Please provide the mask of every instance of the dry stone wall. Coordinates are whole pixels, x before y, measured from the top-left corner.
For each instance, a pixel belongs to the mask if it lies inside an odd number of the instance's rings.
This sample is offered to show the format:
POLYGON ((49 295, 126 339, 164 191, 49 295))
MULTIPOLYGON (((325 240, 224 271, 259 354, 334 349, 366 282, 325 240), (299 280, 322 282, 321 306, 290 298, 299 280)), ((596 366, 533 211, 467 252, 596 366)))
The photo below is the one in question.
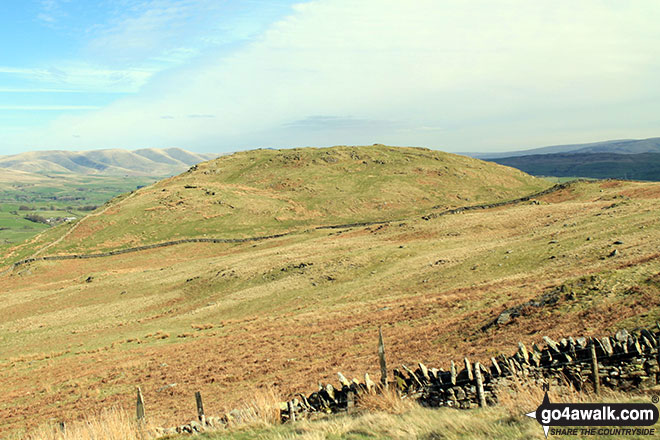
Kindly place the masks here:
MULTIPOLYGON (((498 394, 508 387, 522 382, 534 385, 556 387, 569 385, 578 390, 593 389, 596 382, 602 387, 625 391, 646 388, 660 383, 660 370, 658 362, 658 341, 660 337, 660 325, 653 329, 643 329, 632 332, 621 330, 613 335, 600 338, 563 338, 557 341, 544 336, 542 349, 537 343, 528 348, 522 343, 518 343, 518 349, 513 355, 507 356, 502 354, 491 358, 488 365, 473 363, 465 357, 459 366, 452 361, 447 369, 427 367, 420 363, 414 371, 406 366, 393 370, 393 380, 388 380, 388 386, 395 388, 404 396, 418 400, 421 405, 432 407, 445 406, 466 409, 487 405, 497 405, 498 394)), ((380 388, 366 374, 363 382, 356 379, 349 381, 339 372, 339 386, 327 385, 305 397, 301 394, 295 397, 287 408, 282 407, 282 421, 288 420, 293 416, 302 417, 315 412, 325 413, 345 411, 353 404, 359 406, 360 396, 368 392, 377 392, 380 388)))
MULTIPOLYGON (((564 338, 557 341, 547 337, 529 347, 520 342, 516 352, 509 356, 502 354, 491 358, 486 366, 465 358, 458 364, 452 361, 446 370, 441 368, 429 368, 420 362, 414 370, 404 365, 392 370, 392 376, 384 381, 388 387, 397 390, 402 398, 414 399, 424 406, 464 409, 497 405, 499 395, 509 389, 515 390, 522 384, 541 387, 571 387, 579 391, 598 391, 597 386, 626 392, 648 388, 660 383, 659 355, 660 325, 653 328, 633 331, 621 330, 612 335, 599 338, 592 337, 564 338)), ((333 413, 347 412, 360 405, 360 398, 366 394, 382 392, 384 386, 379 380, 378 384, 365 373, 363 380, 347 379, 342 373, 338 373, 338 384, 319 385, 317 390, 309 394, 299 393, 280 405, 280 416, 282 423, 333 413)), ((198 420, 179 426, 161 430, 162 434, 202 432, 207 429, 217 429, 241 423, 246 415, 240 411, 232 411, 220 417, 204 416, 202 411, 198 420)), ((385 361, 381 337, 379 347, 381 362, 385 361)), ((198 410, 201 406, 201 396, 198 401, 198 410)))

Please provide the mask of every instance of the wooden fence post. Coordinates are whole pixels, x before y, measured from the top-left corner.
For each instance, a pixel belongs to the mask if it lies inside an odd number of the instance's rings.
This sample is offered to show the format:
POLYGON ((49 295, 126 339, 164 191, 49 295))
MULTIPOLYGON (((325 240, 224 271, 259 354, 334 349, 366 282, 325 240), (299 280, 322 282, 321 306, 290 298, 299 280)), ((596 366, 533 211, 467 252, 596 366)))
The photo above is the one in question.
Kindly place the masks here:
POLYGON ((354 410, 355 402, 355 396, 353 391, 348 391, 347 394, 347 412, 350 413, 354 410))
POLYGON ((474 373, 476 381, 476 387, 478 402, 480 407, 486 407, 485 392, 484 393, 483 380, 481 370, 481 366, 479 362, 475 363, 474 373))
POLYGON ((591 349, 592 371, 592 378, 594 385, 594 391, 598 396, 600 393, 600 383, 598 366, 598 362, 596 354, 595 344, 592 339, 591 344, 591 349))
POLYGON ((381 384, 386 390, 388 386, 387 379, 387 370, 385 354, 385 349, 382 332, 381 327, 379 327, 379 338, 378 351, 380 363, 381 377, 381 384))
POLYGON ((203 426, 205 423, 205 417, 202 398, 201 394, 198 390, 197 392, 195 392, 196 405, 197 407, 198 419, 203 426))
POLYGON ((144 401, 142 393, 140 388, 138 385, 137 390, 137 394, 136 411, 137 419, 140 423, 145 418, 145 414, 144 401))

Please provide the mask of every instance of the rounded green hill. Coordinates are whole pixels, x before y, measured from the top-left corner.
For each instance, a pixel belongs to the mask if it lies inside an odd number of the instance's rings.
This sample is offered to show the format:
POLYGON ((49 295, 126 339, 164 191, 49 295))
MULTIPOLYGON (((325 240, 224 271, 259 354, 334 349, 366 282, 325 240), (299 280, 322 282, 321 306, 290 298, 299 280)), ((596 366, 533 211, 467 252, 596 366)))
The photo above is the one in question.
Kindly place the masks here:
POLYGON ((237 238, 275 234, 314 227, 351 223, 396 220, 438 209, 507 200, 547 188, 551 184, 514 169, 462 156, 427 149, 375 145, 358 147, 304 148, 280 150, 265 149, 240 152, 196 165, 187 172, 110 201, 101 215, 92 215, 82 220, 79 225, 66 226, 41 237, 35 244, 45 244, 66 233, 65 239, 48 249, 48 254, 101 251, 131 247, 171 240, 200 237, 237 238), (76 227, 67 234, 66 229, 76 227))

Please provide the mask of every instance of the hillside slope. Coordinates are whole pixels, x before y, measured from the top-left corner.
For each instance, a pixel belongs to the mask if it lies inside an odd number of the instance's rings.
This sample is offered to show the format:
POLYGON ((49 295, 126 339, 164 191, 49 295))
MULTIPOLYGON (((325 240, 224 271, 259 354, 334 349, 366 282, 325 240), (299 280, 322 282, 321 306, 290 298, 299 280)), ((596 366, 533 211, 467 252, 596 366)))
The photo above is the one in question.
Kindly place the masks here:
POLYGON ((168 149, 146 149, 131 151, 116 149, 95 150, 82 152, 62 151, 45 151, 29 152, 8 156, 0 156, 0 168, 37 173, 65 173, 107 175, 154 176, 170 176, 184 171, 194 164, 217 157, 215 154, 202 154, 192 153, 176 148, 168 149))
MULTIPOLYGON (((529 347, 546 335, 554 338, 610 334, 614 329, 650 326, 660 319, 660 221, 660 183, 600 181, 575 183, 536 199, 490 209, 466 210, 436 217, 411 213, 403 220, 383 225, 352 226, 336 229, 302 229, 283 237, 256 242, 192 243, 109 257, 32 262, 0 277, 0 409, 0 437, 5 438, 39 421, 76 419, 105 407, 119 405, 134 413, 136 385, 142 386, 149 417, 168 427, 194 419, 194 391, 201 391, 207 413, 217 415, 238 406, 246 396, 272 389, 286 400, 294 392, 315 391, 318 380, 335 383, 338 370, 350 378, 380 374, 375 351, 379 325, 385 335, 388 369, 420 362, 449 369, 449 362, 462 363, 463 356, 482 363, 502 350, 510 354, 520 340, 529 347)), ((213 162, 181 178, 214 177, 213 162)), ((263 172, 243 168, 247 179, 265 179, 263 172)), ((140 200, 140 190, 125 203, 140 200)))
POLYGON ((65 225, 38 237, 34 242, 11 251, 10 256, 28 256, 31 250, 48 245, 66 233, 68 238, 49 249, 49 253, 83 253, 125 248, 182 238, 203 237, 235 238, 270 235, 308 227, 399 219, 418 213, 469 204, 501 201, 526 195, 549 187, 550 183, 510 168, 461 156, 418 148, 370 146, 358 147, 311 148, 287 150, 258 150, 238 153, 200 164, 184 174, 160 182, 109 202, 104 215, 83 219, 79 225, 65 225))

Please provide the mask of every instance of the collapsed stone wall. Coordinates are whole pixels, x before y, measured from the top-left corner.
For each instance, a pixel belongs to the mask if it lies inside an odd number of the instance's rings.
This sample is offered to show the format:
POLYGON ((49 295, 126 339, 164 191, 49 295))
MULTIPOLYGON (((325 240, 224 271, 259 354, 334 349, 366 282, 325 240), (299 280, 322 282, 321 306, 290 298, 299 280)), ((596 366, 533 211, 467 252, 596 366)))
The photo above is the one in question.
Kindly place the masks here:
MULTIPOLYGON (((395 389, 404 398, 413 399, 426 407, 450 407, 461 409, 497 405, 499 395, 508 390, 516 390, 520 384, 542 387, 571 387, 578 391, 595 389, 595 379, 599 386, 626 392, 647 388, 660 383, 659 350, 660 324, 653 328, 633 331, 621 330, 612 335, 599 338, 592 337, 564 338, 558 341, 543 336, 543 349, 535 343, 529 349, 522 343, 518 343, 518 350, 510 356, 502 354, 490 358, 490 363, 486 365, 464 358, 460 368, 452 361, 447 370, 440 368, 429 368, 420 362, 414 371, 406 366, 392 370, 392 377, 386 381, 387 387, 395 389)), ((367 373, 362 381, 355 378, 349 381, 340 371, 338 375, 339 385, 319 384, 318 390, 307 395, 300 393, 280 405, 280 418, 283 423, 324 414, 346 412, 360 405, 360 398, 366 394, 383 392, 384 385, 373 381, 367 373)), ((207 417, 201 414, 199 419, 180 426, 160 430, 160 434, 188 433, 201 432, 207 429, 217 429, 241 423, 244 416, 241 411, 232 411, 220 417, 207 417)))
MULTIPOLYGON (((465 409, 486 405, 497 405, 499 392, 521 382, 536 385, 561 386, 568 385, 578 390, 593 389, 596 376, 601 387, 624 391, 646 388, 660 383, 660 370, 658 362, 658 342, 660 338, 660 326, 654 329, 643 329, 632 332, 621 330, 611 337, 606 336, 601 338, 571 337, 556 341, 543 336, 544 348, 535 344, 529 349, 522 343, 518 343, 518 349, 511 357, 501 354, 490 359, 489 365, 473 363, 465 357, 461 369, 452 361, 448 369, 428 368, 420 362, 414 371, 405 366, 393 370, 393 380, 388 382, 388 387, 393 387, 404 396, 418 400, 420 404, 430 407, 440 407, 444 406, 465 409), (598 375, 594 376, 594 359, 598 375)), ((362 382, 356 379, 349 381, 339 372, 339 388, 329 384, 306 396, 299 394, 281 410, 282 421, 295 417, 304 417, 314 413, 325 413, 345 411, 353 405, 359 406, 360 395, 370 392, 377 392, 382 387, 374 383, 367 374, 362 382)))

